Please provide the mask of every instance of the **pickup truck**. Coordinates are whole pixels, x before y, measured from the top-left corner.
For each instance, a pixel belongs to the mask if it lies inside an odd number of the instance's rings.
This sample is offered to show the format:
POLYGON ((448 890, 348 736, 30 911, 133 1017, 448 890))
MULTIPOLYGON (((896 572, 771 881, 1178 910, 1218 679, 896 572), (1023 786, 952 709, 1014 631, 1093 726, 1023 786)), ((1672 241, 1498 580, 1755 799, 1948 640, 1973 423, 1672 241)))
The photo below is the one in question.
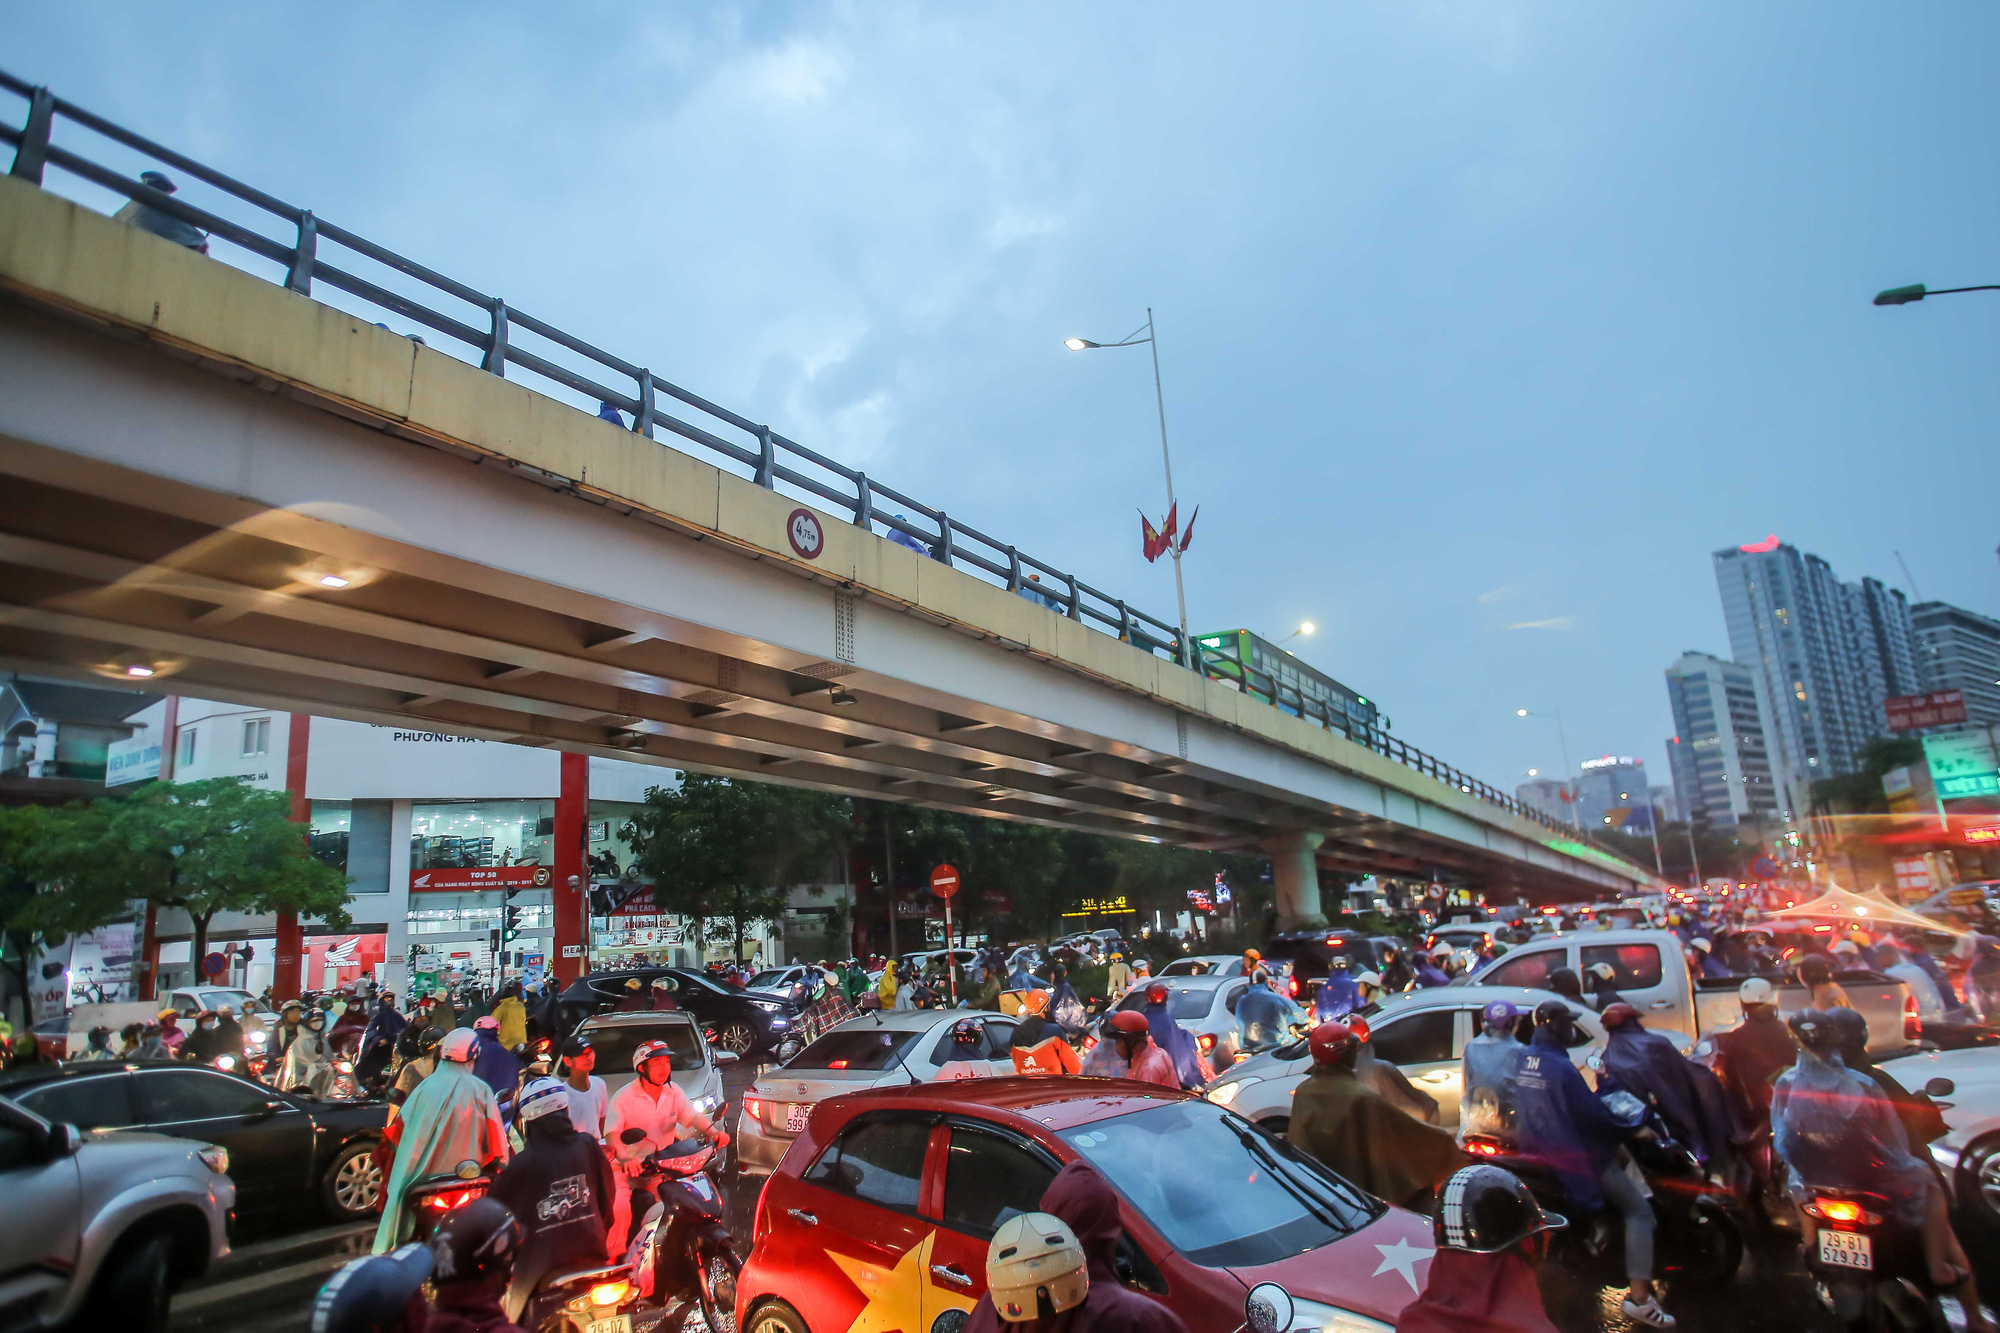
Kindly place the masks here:
MULTIPOLYGON (((1546 990, 1549 974, 1565 967, 1587 981, 1589 969, 1600 962, 1614 970, 1613 986, 1638 1010, 1649 1029, 1680 1032, 1693 1043, 1738 1024, 1742 1015, 1737 992, 1743 978, 1698 979, 1693 975, 1678 937, 1663 929, 1617 929, 1559 932, 1518 946, 1463 979, 1472 987, 1527 987, 1546 990)), ((1868 1023, 1870 1052, 1880 1057, 1913 1050, 1921 1033, 1916 1002, 1903 982, 1869 969, 1839 971, 1833 976, 1868 1023)), ((1790 977, 1770 976, 1781 1012, 1788 1015, 1809 1005, 1809 992, 1790 977)))

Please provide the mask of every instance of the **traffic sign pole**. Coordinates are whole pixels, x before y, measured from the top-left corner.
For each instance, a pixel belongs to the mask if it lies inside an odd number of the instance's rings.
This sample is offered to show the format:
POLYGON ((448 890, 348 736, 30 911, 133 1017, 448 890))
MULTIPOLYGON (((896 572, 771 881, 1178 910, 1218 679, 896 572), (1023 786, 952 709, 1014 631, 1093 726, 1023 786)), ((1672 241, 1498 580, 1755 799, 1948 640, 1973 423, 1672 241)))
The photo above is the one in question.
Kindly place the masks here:
POLYGON ((945 941, 948 984, 952 1001, 955 1007, 957 1001, 956 984, 956 967, 953 958, 953 933, 952 900, 959 888, 960 878, 956 869, 948 864, 942 864, 933 869, 931 876, 932 893, 944 900, 946 933, 945 941))

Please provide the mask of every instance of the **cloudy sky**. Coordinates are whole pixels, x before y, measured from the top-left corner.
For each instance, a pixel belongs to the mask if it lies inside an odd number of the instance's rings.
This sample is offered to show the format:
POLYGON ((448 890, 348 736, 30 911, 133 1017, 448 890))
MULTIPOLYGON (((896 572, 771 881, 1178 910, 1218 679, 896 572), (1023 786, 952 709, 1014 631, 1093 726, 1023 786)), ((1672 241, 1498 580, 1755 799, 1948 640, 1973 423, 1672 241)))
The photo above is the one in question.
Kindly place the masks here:
POLYGON ((1994 492, 2000 292, 1876 310, 1879 287, 1999 282, 1997 10, 1978 5, 1403 3, 1283 5, 849 5, 39 5, 10 14, 0 67, 555 322, 1171 619, 1172 574, 1140 558, 1135 508, 1165 508, 1146 350, 1068 354, 1064 335, 1116 339, 1156 310, 1179 494, 1202 513, 1185 569, 1194 628, 1320 626, 1302 656, 1383 703, 1399 735, 1500 784, 1559 767, 1555 734, 1514 709, 1561 707, 1572 754, 1637 753, 1666 782, 1664 667, 1687 647, 1727 653, 1709 553, 1772 534, 1901 587, 1900 550, 1925 595, 2000 614, 1994 492))

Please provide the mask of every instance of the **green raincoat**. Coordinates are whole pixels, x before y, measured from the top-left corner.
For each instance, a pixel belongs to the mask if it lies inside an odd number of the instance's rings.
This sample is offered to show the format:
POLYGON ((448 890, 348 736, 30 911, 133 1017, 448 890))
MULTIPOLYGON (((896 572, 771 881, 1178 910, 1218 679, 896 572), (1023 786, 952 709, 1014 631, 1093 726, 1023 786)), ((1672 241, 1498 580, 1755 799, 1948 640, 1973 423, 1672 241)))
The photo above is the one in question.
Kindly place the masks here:
POLYGON ((440 1059, 436 1069, 419 1084, 401 1108, 402 1129, 384 1199, 383 1214, 372 1252, 383 1255, 404 1241, 405 1223, 401 1200, 409 1185, 437 1175, 450 1173, 468 1159, 483 1164, 507 1156, 507 1148, 496 1096, 487 1084, 473 1075, 467 1064, 440 1059))

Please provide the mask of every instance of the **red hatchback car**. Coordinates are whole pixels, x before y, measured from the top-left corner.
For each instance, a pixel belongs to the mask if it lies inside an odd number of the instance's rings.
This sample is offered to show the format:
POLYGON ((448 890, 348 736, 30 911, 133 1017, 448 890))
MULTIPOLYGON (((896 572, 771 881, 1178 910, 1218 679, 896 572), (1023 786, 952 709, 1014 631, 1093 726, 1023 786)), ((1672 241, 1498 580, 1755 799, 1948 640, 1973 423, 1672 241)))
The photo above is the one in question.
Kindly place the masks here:
POLYGON ((988 1241, 1005 1219, 1037 1209, 1042 1193, 1064 1164, 1089 1162, 1118 1193, 1126 1234, 1118 1268, 1128 1284, 1174 1310, 1193 1333, 1234 1333, 1244 1327, 1250 1288, 1275 1281, 1292 1296, 1291 1331, 1386 1332, 1423 1285, 1434 1245, 1428 1220, 1375 1199, 1231 1113, 1198 1097, 1124 1080, 1002 1077, 867 1091, 822 1101, 765 1186, 756 1208, 752 1252, 740 1276, 736 1326, 747 1333, 956 1333, 984 1289, 988 1241))

